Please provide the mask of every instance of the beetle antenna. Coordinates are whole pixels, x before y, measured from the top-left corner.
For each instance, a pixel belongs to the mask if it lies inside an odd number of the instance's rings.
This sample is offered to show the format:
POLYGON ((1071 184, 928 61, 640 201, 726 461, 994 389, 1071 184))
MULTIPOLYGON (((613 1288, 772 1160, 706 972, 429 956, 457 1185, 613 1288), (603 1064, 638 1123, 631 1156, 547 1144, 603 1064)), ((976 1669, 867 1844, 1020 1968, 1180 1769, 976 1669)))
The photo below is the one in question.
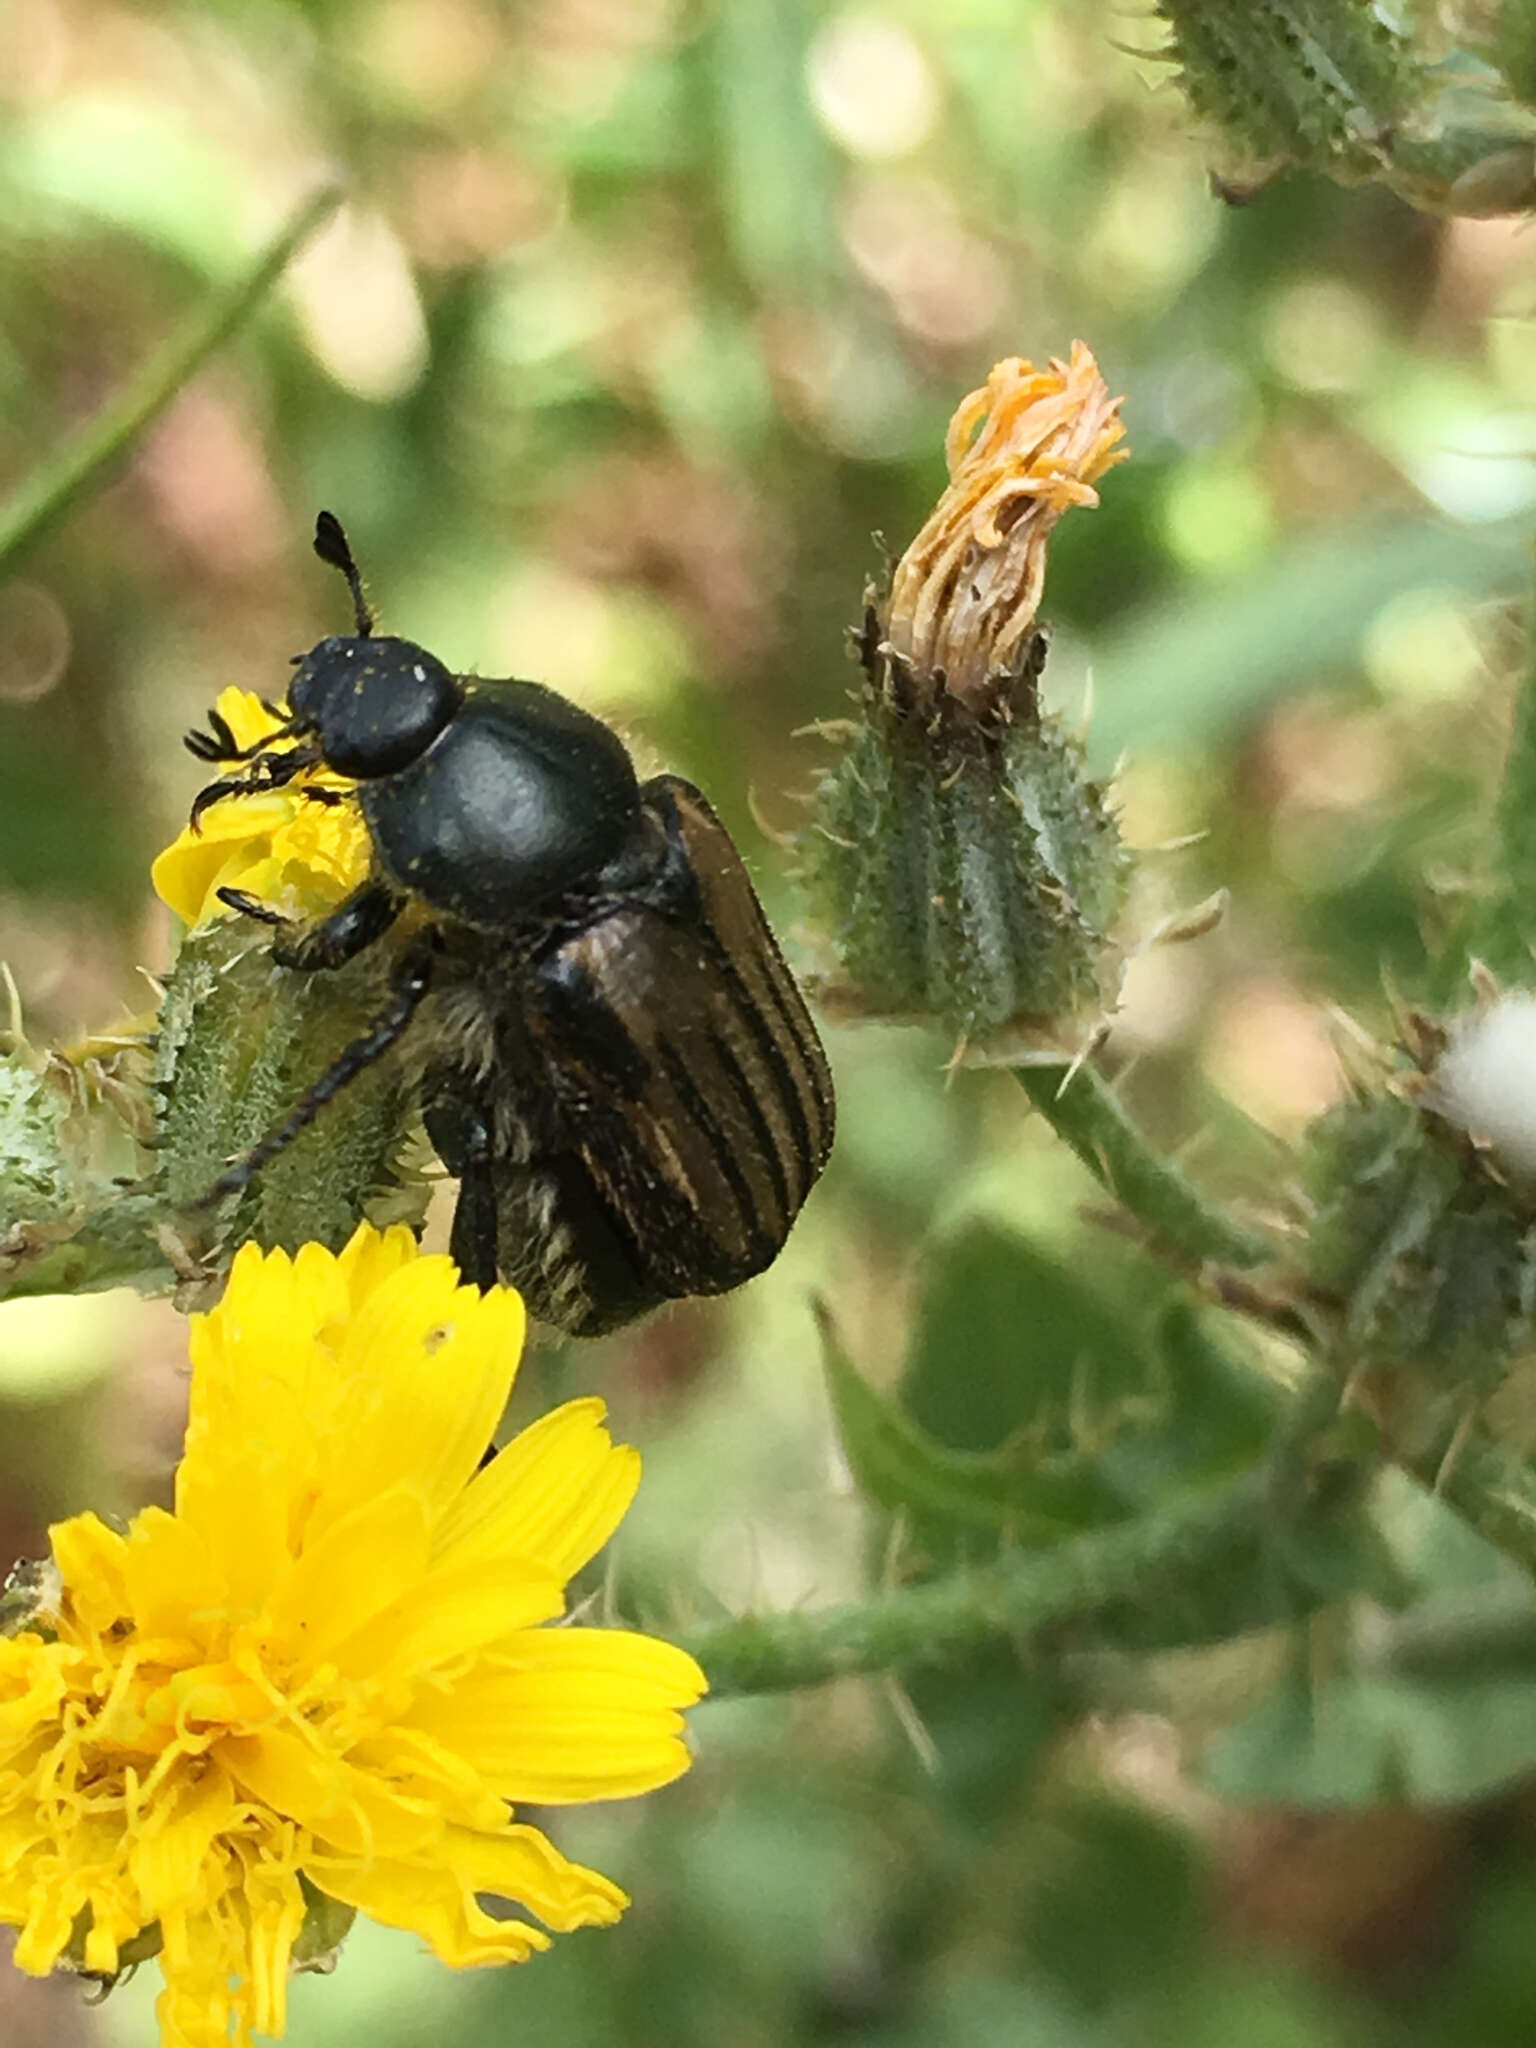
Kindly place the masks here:
POLYGON ((323 509, 318 515, 313 545, 315 552, 321 560, 339 570, 346 579, 353 599, 358 637, 369 637, 373 631, 374 619, 364 594, 360 575, 341 524, 332 513, 323 509))

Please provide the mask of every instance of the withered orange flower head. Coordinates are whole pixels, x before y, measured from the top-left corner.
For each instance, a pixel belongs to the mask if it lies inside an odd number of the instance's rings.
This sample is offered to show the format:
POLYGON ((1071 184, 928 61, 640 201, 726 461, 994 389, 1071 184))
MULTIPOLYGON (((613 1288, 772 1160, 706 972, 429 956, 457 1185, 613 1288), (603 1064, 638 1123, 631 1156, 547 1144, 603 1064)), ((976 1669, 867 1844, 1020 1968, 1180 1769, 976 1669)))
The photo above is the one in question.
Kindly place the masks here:
POLYGON ((991 675, 1007 667, 1033 625, 1043 589, 1048 534, 1070 507, 1098 505, 1095 481, 1130 452, 1122 447, 1121 398, 1111 397, 1091 350, 1074 340, 1067 363, 1053 359, 1045 370, 1018 356, 996 363, 985 385, 961 401, 945 439, 950 483, 895 570, 884 626, 889 644, 923 674, 943 673, 951 696, 975 699, 991 675))

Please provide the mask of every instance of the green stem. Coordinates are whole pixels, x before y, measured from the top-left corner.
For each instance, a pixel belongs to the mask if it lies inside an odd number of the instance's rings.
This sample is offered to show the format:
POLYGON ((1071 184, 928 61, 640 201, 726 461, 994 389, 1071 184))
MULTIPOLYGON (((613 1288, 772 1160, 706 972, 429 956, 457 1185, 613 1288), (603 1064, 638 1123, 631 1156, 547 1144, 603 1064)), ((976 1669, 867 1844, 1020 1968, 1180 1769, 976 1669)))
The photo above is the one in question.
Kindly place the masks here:
POLYGON ((1528 602, 1525 663, 1513 709, 1512 725, 1497 809, 1489 891, 1473 921, 1469 950, 1504 978, 1529 986, 1533 976, 1530 942, 1536 930, 1536 790, 1536 591, 1535 587, 1528 602))
POLYGON ((1063 1087, 1068 1068, 1061 1066, 1028 1065, 1012 1070, 1034 1105, 1106 1189, 1140 1221, 1158 1244, 1195 1269, 1210 1261, 1245 1267, 1263 1264, 1274 1256, 1267 1242, 1206 1200, 1177 1167, 1159 1155, 1132 1121, 1108 1085, 1088 1064, 1081 1065, 1063 1087))
POLYGON ((1218 1491, 1203 1493, 1136 1520, 1061 1541, 1047 1549, 1017 1552, 925 1585, 890 1591, 862 1603, 730 1621, 696 1629, 681 1639, 708 1675, 712 1697, 784 1691, 854 1674, 945 1658, 1003 1636, 1019 1643, 1068 1621, 1088 1621, 1115 1606, 1156 1602, 1175 1586, 1181 1594, 1205 1574, 1231 1571, 1234 1552, 1252 1545, 1270 1495, 1268 1472, 1254 1471, 1218 1491))
POLYGON ((257 257, 243 276, 216 296, 136 374, 125 391, 79 431, 69 444, 34 477, 23 483, 0 510, 0 574, 9 568, 16 557, 66 514, 155 417, 173 401, 197 369, 243 324, 302 244, 341 202, 340 190, 328 187, 309 198, 257 257))

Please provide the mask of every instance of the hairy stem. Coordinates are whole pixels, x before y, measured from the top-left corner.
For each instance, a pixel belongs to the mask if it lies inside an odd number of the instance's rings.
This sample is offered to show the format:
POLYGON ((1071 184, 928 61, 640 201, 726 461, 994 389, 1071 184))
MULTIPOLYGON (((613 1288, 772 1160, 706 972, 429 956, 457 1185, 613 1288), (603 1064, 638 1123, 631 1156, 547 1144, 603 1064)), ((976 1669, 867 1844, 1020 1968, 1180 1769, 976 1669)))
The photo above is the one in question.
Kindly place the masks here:
POLYGON ((1536 930, 1536 790, 1536 589, 1534 585, 1528 603, 1526 660, 1513 706, 1511 730, 1497 809, 1488 890, 1473 921, 1469 951, 1506 979, 1529 985, 1533 978, 1531 943, 1536 930))
POLYGON ((242 326, 302 244, 340 203, 341 191, 328 187, 308 199, 255 259, 244 275, 212 299, 136 374, 126 389, 81 429, 63 449, 0 507, 0 573, 100 482, 102 474, 179 394, 190 378, 213 353, 242 326))
POLYGON ((1213 1261, 1247 1268, 1272 1259, 1274 1251, 1258 1233, 1249 1230, 1203 1196, 1176 1166, 1157 1153, 1133 1122, 1106 1082, 1086 1063, 1070 1074, 1065 1062, 1061 1066, 1027 1065, 1012 1070, 1034 1105, 1102 1185, 1140 1221, 1159 1246, 1193 1269, 1213 1261))
POLYGON ((709 1676, 712 1697, 785 1691, 853 1674, 942 1659, 1003 1636, 1021 1644, 1065 1623, 1087 1621, 1128 1603, 1155 1602, 1176 1584, 1181 1591, 1207 1575, 1231 1571, 1235 1552, 1251 1547, 1269 1497, 1269 1475, 1258 1470, 1219 1490, 1181 1501, 1130 1522, 1062 1541, 1047 1549, 1016 1552, 932 1582, 817 1611, 745 1618, 698 1628, 681 1639, 709 1676))

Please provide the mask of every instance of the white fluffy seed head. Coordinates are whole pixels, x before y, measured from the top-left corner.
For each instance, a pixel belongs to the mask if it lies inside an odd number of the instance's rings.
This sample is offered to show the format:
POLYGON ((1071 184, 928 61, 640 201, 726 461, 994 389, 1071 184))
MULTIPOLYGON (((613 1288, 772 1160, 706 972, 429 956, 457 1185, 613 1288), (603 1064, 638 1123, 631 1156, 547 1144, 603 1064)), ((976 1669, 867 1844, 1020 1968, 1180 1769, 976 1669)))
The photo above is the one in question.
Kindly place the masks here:
POLYGON ((1536 995, 1512 992, 1461 1018, 1451 1028, 1450 1040, 1423 1098, 1427 1105, 1477 1138, 1487 1140, 1507 1168, 1520 1176, 1536 1178, 1536 995))

